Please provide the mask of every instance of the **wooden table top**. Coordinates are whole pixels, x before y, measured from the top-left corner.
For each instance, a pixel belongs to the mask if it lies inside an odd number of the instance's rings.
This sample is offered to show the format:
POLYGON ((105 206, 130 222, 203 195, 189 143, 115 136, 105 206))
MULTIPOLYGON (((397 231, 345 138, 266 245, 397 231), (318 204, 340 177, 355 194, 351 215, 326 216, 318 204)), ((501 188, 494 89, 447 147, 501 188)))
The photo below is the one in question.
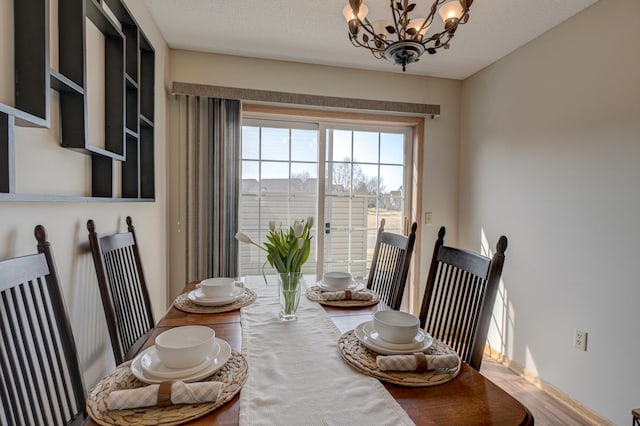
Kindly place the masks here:
MULTIPOLYGON (((463 363, 460 373, 455 379, 443 384, 430 387, 412 388, 386 384, 386 388, 407 413, 416 425, 450 425, 454 424, 475 425, 533 425, 533 418, 529 412, 522 404, 468 365, 463 363)), ((215 330, 216 336, 227 341, 234 350, 241 351, 242 343, 242 333, 239 310, 216 314, 192 314, 183 312, 172 306, 158 324, 155 331, 143 349, 152 345, 157 335, 166 330, 176 326, 197 324, 210 326, 215 330)), ((379 306, 359 308, 344 308, 324 307, 340 331, 345 332, 354 328, 360 323, 370 320, 372 314, 379 306)), ((232 400, 208 415, 184 424, 191 425, 237 425, 239 416, 239 398, 237 394, 232 400)), ((186 286, 185 291, 193 290, 194 282, 186 286)), ((88 425, 96 425, 90 418, 88 425)))

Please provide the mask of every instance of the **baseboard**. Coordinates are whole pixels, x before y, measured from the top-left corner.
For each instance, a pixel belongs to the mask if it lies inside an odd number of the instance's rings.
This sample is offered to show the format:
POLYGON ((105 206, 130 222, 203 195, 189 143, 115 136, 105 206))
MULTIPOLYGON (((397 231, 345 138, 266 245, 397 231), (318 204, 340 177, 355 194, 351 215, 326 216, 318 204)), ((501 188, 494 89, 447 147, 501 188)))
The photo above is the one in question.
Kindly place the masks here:
POLYGON ((577 413, 592 425, 607 425, 614 426, 614 423, 602 417, 594 411, 573 399, 568 395, 551 384, 545 381, 538 376, 517 363, 513 361, 489 345, 485 345, 485 354, 513 371, 524 378, 533 385, 545 392, 577 413))

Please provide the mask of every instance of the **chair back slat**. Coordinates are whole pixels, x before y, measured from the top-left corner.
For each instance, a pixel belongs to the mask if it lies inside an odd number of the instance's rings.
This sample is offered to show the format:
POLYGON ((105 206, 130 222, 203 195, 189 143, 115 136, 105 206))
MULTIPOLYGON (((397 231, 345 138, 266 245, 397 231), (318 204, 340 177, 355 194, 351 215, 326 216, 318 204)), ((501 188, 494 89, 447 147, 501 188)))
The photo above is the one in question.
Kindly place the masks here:
POLYGON ((444 342, 456 351, 462 359, 476 369, 480 368, 491 315, 502 270, 507 242, 506 237, 500 237, 497 247, 497 251, 492 259, 472 252, 443 245, 445 230, 442 226, 436 242, 420 314, 421 326, 434 337, 444 342))
POLYGON ((400 308, 405 287, 414 246, 417 227, 416 222, 412 225, 410 234, 407 236, 384 232, 385 219, 382 219, 378 233, 372 263, 367 282, 367 288, 376 292, 382 301, 392 309, 396 310, 400 308))
POLYGON ((143 272, 133 225, 130 217, 127 216, 128 232, 99 237, 95 230, 95 225, 92 220, 88 220, 89 239, 98 281, 116 364, 119 364, 133 357, 152 332, 155 324, 146 283, 143 272))
POLYGON ((0 419, 10 424, 39 425, 72 425, 85 420, 85 393, 76 348, 59 285, 52 252, 43 227, 39 226, 35 228, 39 254, 10 259, 0 262, 0 282, 4 284, 0 290, 0 330, 2 346, 0 350, 0 371, 1 375, 0 390, 0 419), (22 282, 18 282, 21 278, 27 278, 22 282))

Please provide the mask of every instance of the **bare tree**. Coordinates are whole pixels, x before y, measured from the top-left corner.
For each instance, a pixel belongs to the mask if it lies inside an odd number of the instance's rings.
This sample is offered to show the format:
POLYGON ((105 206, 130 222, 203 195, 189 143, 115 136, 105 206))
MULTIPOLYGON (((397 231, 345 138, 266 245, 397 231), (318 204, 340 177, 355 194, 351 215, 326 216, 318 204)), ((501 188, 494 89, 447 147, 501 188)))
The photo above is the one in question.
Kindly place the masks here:
POLYGON ((378 195, 378 191, 382 194, 386 189, 382 179, 375 176, 367 177, 359 164, 352 164, 350 157, 345 157, 341 163, 334 163, 330 170, 330 175, 332 184, 335 190, 347 192, 351 186, 354 193, 365 193, 371 195, 378 195))

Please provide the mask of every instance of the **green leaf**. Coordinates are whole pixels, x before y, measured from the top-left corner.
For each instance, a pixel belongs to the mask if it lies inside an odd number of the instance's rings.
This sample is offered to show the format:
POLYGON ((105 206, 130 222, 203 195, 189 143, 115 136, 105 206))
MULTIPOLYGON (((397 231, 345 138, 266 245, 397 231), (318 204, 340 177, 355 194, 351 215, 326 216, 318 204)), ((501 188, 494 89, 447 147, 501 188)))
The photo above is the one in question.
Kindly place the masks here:
POLYGON ((286 261, 287 269, 291 271, 291 267, 292 261, 294 258, 296 254, 297 250, 297 246, 293 247, 291 247, 287 256, 286 261))

